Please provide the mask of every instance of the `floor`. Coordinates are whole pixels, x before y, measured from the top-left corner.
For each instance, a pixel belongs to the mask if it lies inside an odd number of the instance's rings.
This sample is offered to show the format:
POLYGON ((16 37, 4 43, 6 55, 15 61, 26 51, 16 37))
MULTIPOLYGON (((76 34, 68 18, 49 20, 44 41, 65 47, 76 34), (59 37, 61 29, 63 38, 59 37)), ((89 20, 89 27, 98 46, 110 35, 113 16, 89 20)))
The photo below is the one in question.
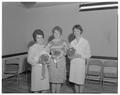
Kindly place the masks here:
MULTIPOLYGON (((20 75, 21 79, 19 87, 16 82, 15 77, 11 77, 11 81, 10 79, 4 80, 2 80, 2 93, 31 93, 30 90, 30 80, 28 82, 25 74, 26 73, 24 73, 20 75)), ((117 93, 118 91, 118 89, 116 85, 109 83, 105 84, 104 86, 100 86, 99 83, 88 81, 87 84, 84 85, 84 89, 83 93, 117 93)), ((61 93, 74 93, 74 85, 71 83, 67 81, 67 82, 63 84, 61 89, 61 93)), ((28 79, 30 79, 30 73, 28 71, 27 76, 28 74, 28 79)))

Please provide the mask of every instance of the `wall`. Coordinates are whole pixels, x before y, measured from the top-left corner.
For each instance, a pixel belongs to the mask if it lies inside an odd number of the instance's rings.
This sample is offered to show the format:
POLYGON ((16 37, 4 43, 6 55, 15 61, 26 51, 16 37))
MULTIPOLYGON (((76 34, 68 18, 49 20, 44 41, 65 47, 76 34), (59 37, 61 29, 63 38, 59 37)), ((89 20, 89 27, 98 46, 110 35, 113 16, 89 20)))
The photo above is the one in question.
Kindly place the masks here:
POLYGON ((26 51, 26 28, 28 28, 27 25, 28 24, 27 21, 27 14, 25 9, 17 6, 17 4, 12 2, 6 3, 8 2, 4 2, 2 5, 2 55, 12 54, 19 53, 26 51))
POLYGON ((83 36, 87 39, 89 40, 91 47, 92 55, 97 56, 102 56, 117 57, 117 10, 115 9, 111 10, 107 10, 95 11, 79 12, 79 3, 75 3, 71 4, 56 6, 46 7, 42 7, 27 9, 20 7, 15 3, 3 3, 3 24, 2 47, 3 51, 2 55, 18 53, 27 51, 27 45, 32 39, 32 34, 35 29, 40 28, 45 31, 45 39, 48 39, 49 35, 51 35, 51 31, 54 26, 59 25, 62 27, 63 31, 63 38, 68 39, 68 35, 73 32, 72 31, 72 27, 76 24, 81 24, 84 30, 84 32, 83 36))
POLYGON ((72 34, 72 27, 76 24, 81 24, 84 30, 84 32, 83 36, 87 39, 89 40, 91 47, 92 55, 97 56, 104 56, 113 57, 117 57, 117 11, 116 9, 110 10, 103 10, 84 12, 79 12, 79 7, 78 9, 79 3, 77 4, 72 4, 57 6, 49 7, 37 8, 29 9, 28 12, 29 13, 28 17, 29 21, 28 19, 29 26, 30 26, 26 32, 27 32, 27 42, 29 42, 32 38, 32 33, 36 28, 40 28, 44 30, 46 35, 46 40, 50 34, 51 36, 51 31, 54 26, 59 25, 62 27, 63 31, 63 38, 68 39, 68 36, 71 32, 72 34))

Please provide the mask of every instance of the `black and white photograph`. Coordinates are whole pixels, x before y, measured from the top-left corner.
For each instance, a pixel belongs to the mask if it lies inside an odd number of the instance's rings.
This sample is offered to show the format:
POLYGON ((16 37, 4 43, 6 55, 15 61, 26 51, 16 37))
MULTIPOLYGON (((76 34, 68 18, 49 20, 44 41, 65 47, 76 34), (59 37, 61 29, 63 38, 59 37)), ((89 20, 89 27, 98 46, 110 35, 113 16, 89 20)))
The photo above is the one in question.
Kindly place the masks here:
POLYGON ((111 1, 102 1, 97 2, 93 1, 86 1, 84 2, 80 0, 77 2, 72 1, 64 2, 59 2, 21 1, 3 1, 1 2, 2 8, 2 30, 1 28, 2 38, 1 36, 2 41, 1 68, 1 93, 18 93, 25 94, 23 93, 36 94, 34 93, 45 94, 82 94, 117 94, 119 90, 118 89, 118 15, 118 1, 111 0, 111 1))

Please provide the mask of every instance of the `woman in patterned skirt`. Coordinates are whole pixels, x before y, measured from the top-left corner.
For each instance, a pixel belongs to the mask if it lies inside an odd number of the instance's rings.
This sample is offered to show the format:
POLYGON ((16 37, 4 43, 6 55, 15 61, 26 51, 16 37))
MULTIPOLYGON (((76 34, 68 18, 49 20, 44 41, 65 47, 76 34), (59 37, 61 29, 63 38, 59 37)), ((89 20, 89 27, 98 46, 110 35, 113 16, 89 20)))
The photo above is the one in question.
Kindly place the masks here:
POLYGON ((60 92, 61 84, 65 82, 66 78, 66 59, 65 57, 67 45, 65 41, 61 38, 62 36, 62 31, 61 27, 57 26, 55 27, 54 27, 52 32, 53 32, 54 39, 48 43, 48 45, 50 49, 51 57, 52 55, 51 61, 49 65, 49 72, 51 87, 52 93, 58 93, 60 92))

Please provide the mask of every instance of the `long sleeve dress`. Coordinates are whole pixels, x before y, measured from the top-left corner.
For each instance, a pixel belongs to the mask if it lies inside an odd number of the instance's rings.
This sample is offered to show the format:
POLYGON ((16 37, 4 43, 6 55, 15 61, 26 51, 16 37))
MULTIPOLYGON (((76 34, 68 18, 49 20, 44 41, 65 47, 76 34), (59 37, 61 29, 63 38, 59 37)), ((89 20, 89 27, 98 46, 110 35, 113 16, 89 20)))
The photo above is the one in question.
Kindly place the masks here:
POLYGON ((47 90, 49 89, 49 77, 47 65, 45 67, 45 79, 41 79, 43 78, 41 73, 42 71, 42 64, 38 63, 39 57, 42 53, 43 55, 43 52, 47 54, 47 50, 44 45, 35 44, 31 47, 30 48, 28 52, 28 59, 29 65, 30 63, 32 67, 31 78, 31 91, 34 91, 47 90))
POLYGON ((77 41, 75 38, 71 43, 71 47, 75 48, 76 52, 75 53, 79 54, 83 57, 79 58, 76 58, 72 59, 70 63, 71 63, 70 66, 70 74, 69 81, 74 83, 82 85, 83 83, 84 85, 85 75, 85 59, 90 57, 91 55, 90 51, 90 47, 88 41, 82 37, 81 37, 77 43, 77 41))
POLYGON ((55 63, 54 59, 51 58, 51 61, 49 65, 49 72, 50 82, 53 83, 63 83, 65 81, 66 77, 66 61, 65 54, 67 45, 65 41, 63 40, 57 41, 57 42, 53 40, 50 42, 49 43, 51 55, 52 57, 52 52, 56 49, 60 50, 62 53, 60 54, 62 54, 60 58, 58 59, 56 63, 55 63))

